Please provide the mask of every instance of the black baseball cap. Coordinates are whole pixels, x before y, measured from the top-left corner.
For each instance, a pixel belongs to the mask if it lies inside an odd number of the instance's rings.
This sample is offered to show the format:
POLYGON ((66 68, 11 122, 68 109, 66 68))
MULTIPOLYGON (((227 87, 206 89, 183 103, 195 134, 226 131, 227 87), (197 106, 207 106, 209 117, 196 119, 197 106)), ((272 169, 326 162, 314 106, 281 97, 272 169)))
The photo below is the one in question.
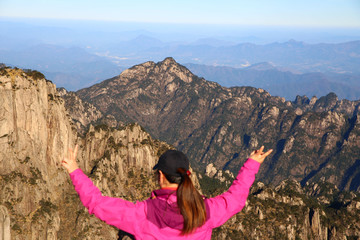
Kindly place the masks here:
POLYGON ((160 170, 165 173, 169 175, 177 176, 181 176, 181 174, 177 172, 178 167, 179 168, 184 168, 187 172, 189 169, 189 161, 186 155, 180 151, 174 150, 167 150, 166 152, 161 155, 159 159, 157 164, 154 166, 153 170, 160 170))

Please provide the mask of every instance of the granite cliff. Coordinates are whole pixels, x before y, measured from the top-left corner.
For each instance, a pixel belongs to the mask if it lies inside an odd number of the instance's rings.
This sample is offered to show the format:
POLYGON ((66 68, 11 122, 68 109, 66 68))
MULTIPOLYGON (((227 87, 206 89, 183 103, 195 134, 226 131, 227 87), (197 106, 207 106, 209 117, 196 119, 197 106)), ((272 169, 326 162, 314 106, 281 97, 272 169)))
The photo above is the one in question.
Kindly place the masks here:
MULTIPOLYGON (((0 117, 0 180, 0 204, 10 225, 6 224, 2 232, 9 236, 11 225, 11 239, 55 239, 57 234, 60 229, 61 213, 57 208, 60 204, 65 190, 70 188, 66 182, 66 174, 60 170, 58 163, 65 153, 67 148, 75 143, 76 137, 76 132, 68 119, 64 106, 60 104, 63 100, 57 96, 55 85, 45 80, 41 74, 36 72, 27 72, 17 69, 3 69, 1 70, 0 85, 1 97, 0 117)), ((9 237, 3 239, 10 239, 9 237)))
MULTIPOLYGON (((60 161, 67 153, 68 148, 76 144, 80 146, 78 160, 81 167, 94 181, 104 194, 121 197, 125 195, 128 200, 144 199, 150 196, 150 191, 157 187, 151 170, 161 153, 172 146, 154 139, 137 124, 126 125, 116 129, 101 125, 95 127, 90 124, 87 131, 82 134, 78 134, 76 128, 77 124, 72 121, 65 107, 64 102, 54 84, 46 80, 41 73, 34 71, 25 71, 18 69, 2 68, 0 79, 0 149, 0 238, 5 240, 17 239, 117 239, 120 234, 118 230, 108 226, 95 218, 89 215, 79 201, 66 172, 60 165, 60 161)), ((98 112, 89 110, 82 118, 98 112)))

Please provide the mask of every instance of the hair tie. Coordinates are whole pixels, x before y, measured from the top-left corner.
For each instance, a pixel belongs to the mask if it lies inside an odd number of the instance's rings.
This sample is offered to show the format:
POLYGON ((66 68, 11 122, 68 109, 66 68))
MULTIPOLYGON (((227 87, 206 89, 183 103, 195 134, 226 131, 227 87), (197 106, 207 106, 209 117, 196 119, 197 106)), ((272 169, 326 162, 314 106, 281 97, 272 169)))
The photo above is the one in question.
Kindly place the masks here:
POLYGON ((192 173, 188 170, 184 172, 181 174, 181 177, 185 177, 185 175, 190 176, 191 174, 192 173))

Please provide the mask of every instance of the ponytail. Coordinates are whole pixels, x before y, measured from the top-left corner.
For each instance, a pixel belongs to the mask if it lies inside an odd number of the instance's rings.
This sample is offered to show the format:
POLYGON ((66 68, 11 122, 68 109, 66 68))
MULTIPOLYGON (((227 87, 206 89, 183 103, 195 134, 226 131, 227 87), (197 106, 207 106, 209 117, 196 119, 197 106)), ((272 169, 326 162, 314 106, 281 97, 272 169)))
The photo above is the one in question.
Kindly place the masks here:
POLYGON ((182 235, 190 234, 197 228, 201 226, 205 223, 206 219, 206 211, 204 202, 203 198, 194 186, 185 168, 178 168, 177 172, 181 175, 181 180, 177 177, 169 176, 165 174, 165 176, 170 182, 179 184, 177 191, 177 204, 184 219, 184 222, 182 231, 182 235))

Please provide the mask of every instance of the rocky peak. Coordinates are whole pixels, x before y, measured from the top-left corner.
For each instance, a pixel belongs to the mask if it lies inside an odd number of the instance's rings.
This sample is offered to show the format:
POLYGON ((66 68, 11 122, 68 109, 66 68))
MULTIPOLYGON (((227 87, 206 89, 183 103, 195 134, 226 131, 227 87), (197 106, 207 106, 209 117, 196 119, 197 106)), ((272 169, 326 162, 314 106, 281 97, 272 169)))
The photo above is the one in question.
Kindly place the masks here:
POLYGON ((162 62, 158 63, 162 66, 169 67, 167 66, 174 65, 179 65, 175 60, 175 59, 171 57, 169 57, 165 58, 162 62))
POLYGON ((326 111, 330 110, 335 106, 338 101, 338 98, 336 94, 334 93, 329 93, 328 95, 324 96, 317 100, 314 106, 314 109, 317 111, 326 111))
MULTIPOLYGON (((161 104, 165 104, 175 93, 179 87, 188 88, 187 85, 199 79, 194 75, 185 67, 175 62, 174 58, 167 58, 164 60, 157 63, 150 61, 135 66, 124 71, 118 76, 98 84, 86 89, 79 90, 77 93, 81 98, 93 104, 105 114, 108 112, 108 108, 112 105, 110 111, 124 104, 119 102, 120 98, 126 101, 133 101, 136 99, 148 104, 160 100, 161 104), (94 102, 93 98, 97 98, 99 101, 94 102)), ((153 106, 147 106, 144 110, 146 113, 147 111, 154 112, 153 106)), ((155 106, 157 107, 164 107, 162 106, 155 106)))
POLYGON ((306 96, 301 96, 297 95, 295 99, 294 103, 296 106, 300 105, 300 106, 305 104, 309 104, 310 101, 308 97, 306 96))
POLYGON ((61 87, 62 88, 57 88, 57 91, 60 97, 62 97, 69 93, 65 88, 61 87))
POLYGON ((188 83, 192 81, 194 76, 187 68, 179 64, 172 58, 168 57, 162 61, 155 64, 154 62, 147 62, 133 67, 129 69, 124 71, 120 76, 121 78, 128 79, 133 79, 134 76, 136 76, 138 80, 145 80, 137 77, 142 76, 146 78, 150 77, 153 81, 159 85, 165 85, 170 83, 176 79, 179 79, 184 82, 188 83))
POLYGON ((169 83, 173 81, 173 80, 177 78, 186 83, 189 83, 193 81, 194 75, 185 67, 177 63, 173 58, 170 57, 157 64, 154 71, 156 72, 159 71, 159 73, 164 75, 168 78, 166 82, 169 83))
POLYGON ((306 96, 297 96, 294 102, 292 102, 293 106, 298 109, 297 111, 302 113, 310 111, 317 112, 322 113, 320 112, 332 111, 344 114, 351 118, 360 106, 360 100, 355 101, 351 101, 344 99, 340 101, 335 93, 329 93, 329 94, 318 99, 318 98, 314 96, 310 99, 306 96))

